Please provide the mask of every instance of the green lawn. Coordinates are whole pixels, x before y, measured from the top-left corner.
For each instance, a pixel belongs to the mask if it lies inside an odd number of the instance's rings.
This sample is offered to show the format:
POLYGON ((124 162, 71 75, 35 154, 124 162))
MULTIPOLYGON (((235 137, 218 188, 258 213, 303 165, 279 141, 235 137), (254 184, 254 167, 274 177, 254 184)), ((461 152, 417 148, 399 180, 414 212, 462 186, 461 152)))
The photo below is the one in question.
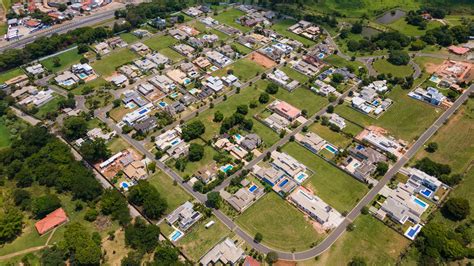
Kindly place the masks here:
POLYGON ((291 142, 284 146, 283 151, 292 156, 297 160, 309 167, 315 173, 306 181, 305 185, 312 189, 317 196, 340 212, 349 211, 365 194, 369 190, 366 186, 336 167, 328 163, 305 148, 294 142, 291 142))
POLYGON ((281 70, 287 74, 291 79, 296 80, 301 84, 302 84, 306 83, 309 79, 309 77, 287 66, 283 66, 280 70, 281 70))
POLYGON ((124 140, 120 137, 116 137, 107 143, 107 146, 110 150, 112 154, 114 154, 122 151, 125 149, 129 148, 129 144, 124 140))
POLYGON ((311 116, 322 108, 328 103, 327 98, 318 95, 305 88, 301 87, 291 92, 290 92, 282 88, 280 88, 274 96, 279 99, 287 102, 301 110, 305 109, 308 111, 308 115, 311 116))
POLYGON ((151 49, 157 51, 167 48, 173 45, 179 41, 177 40, 171 36, 167 35, 163 35, 165 36, 155 36, 144 41, 142 42, 146 45, 151 49))
POLYGON ((256 233, 261 233, 263 237, 262 243, 268 246, 281 250, 305 250, 309 248, 312 243, 319 242, 324 237, 315 230, 310 222, 306 220, 304 214, 291 205, 286 201, 273 192, 269 192, 250 207, 236 219, 237 224, 245 231, 253 237, 256 233))
POLYGON ((137 55, 131 51, 127 49, 122 49, 122 50, 115 52, 103 57, 101 60, 95 61, 92 65, 93 69, 99 74, 103 76, 108 76, 112 74, 116 69, 118 67, 125 64, 130 62, 137 58, 137 55))
POLYGON ((444 60, 445 59, 430 57, 426 57, 418 56, 413 59, 415 63, 419 65, 420 68, 425 68, 425 69, 431 65, 437 65, 441 64, 444 60))
POLYGON ((325 62, 336 67, 349 67, 349 66, 353 67, 356 71, 361 67, 365 69, 367 69, 366 68, 363 63, 362 63, 358 61, 348 61, 337 55, 333 54, 323 59, 325 62))
POLYGON ((411 66, 409 65, 404 65, 400 66, 394 65, 390 63, 385 59, 380 59, 373 62, 373 66, 377 73, 382 74, 387 74, 391 73, 393 76, 400 77, 405 77, 410 75, 414 72, 411 66))
POLYGON ((253 50, 239 43, 235 42, 232 44, 237 48, 238 52, 244 55, 246 55, 252 52, 253 50))
POLYGON ((251 29, 252 28, 243 26, 236 22, 234 21, 238 18, 244 15, 245 15, 245 13, 239 10, 235 9, 231 9, 220 13, 216 16, 212 17, 215 19, 221 23, 222 23, 235 28, 243 32, 247 32, 251 30, 251 29))
POLYGON ((343 117, 362 126, 376 125, 385 128, 393 135, 404 140, 409 141, 413 140, 429 127, 442 112, 442 110, 431 106, 420 101, 411 98, 407 95, 408 91, 396 87, 386 96, 394 101, 393 105, 380 117, 376 119, 370 117, 357 111, 348 105, 338 105, 336 108, 336 112, 343 117))
POLYGON ((51 100, 45 104, 38 108, 38 112, 34 115, 42 119, 44 119, 48 113, 55 112, 56 112, 60 109, 59 104, 59 103, 64 97, 59 95, 55 95, 55 97, 51 100))
MULTIPOLYGON (((207 30, 210 34, 214 34, 218 36, 219 40, 225 41, 230 38, 230 36, 220 31, 213 29, 207 29, 207 30)), ((234 45, 236 44, 238 43, 234 43, 234 45)))
POLYGON ((136 36, 131 33, 127 32, 125 33, 123 33, 119 35, 123 41, 124 41, 129 44, 133 43, 139 40, 141 40, 136 36))
POLYGON ((174 185, 172 178, 167 175, 161 171, 154 174, 147 179, 158 191, 162 197, 166 199, 168 206, 166 213, 170 213, 176 208, 185 202, 193 198, 186 192, 184 190, 179 184, 174 185))
POLYGON ((176 172, 177 172, 182 176, 191 176, 204 166, 209 164, 213 162, 213 157, 218 153, 210 146, 205 144, 202 140, 198 139, 192 141, 193 143, 197 143, 201 145, 205 145, 204 148, 204 155, 202 159, 200 161, 194 162, 189 161, 186 166, 186 167, 183 172, 181 172, 174 167, 174 163, 173 161, 172 165, 176 172))
POLYGON ((11 70, 5 71, 7 72, 2 72, 0 75, 0 83, 4 83, 6 81, 21 75, 24 74, 25 74, 22 69, 18 67, 11 70))
POLYGON ((420 150, 415 157, 416 159, 420 159, 424 157, 428 157, 437 162, 450 165, 454 173, 461 173, 465 171, 474 159, 474 141, 472 137, 474 130, 474 100, 468 100, 467 104, 462 106, 460 110, 455 115, 450 118, 448 123, 444 125, 439 130, 428 142, 436 142, 438 145, 438 150, 433 153, 429 153, 424 150, 420 150))
POLYGON ((331 130, 328 126, 324 126, 319 123, 315 123, 310 126, 309 130, 317 134, 326 140, 339 148, 345 148, 353 141, 349 138, 340 133, 337 133, 331 130))
POLYGON ((164 49, 159 50, 159 52, 170 59, 174 62, 177 62, 185 58, 184 57, 184 56, 175 51, 170 48, 162 48, 164 49))
POLYGON ((441 22, 435 21, 428 21, 426 29, 422 30, 420 29, 416 26, 411 25, 406 22, 404 18, 400 18, 394 22, 385 26, 387 26, 404 34, 408 36, 422 36, 427 30, 434 29, 434 28, 442 26, 441 22))
POLYGON ((294 25, 297 21, 289 19, 285 19, 280 21, 279 21, 273 25, 272 24, 272 29, 273 29, 278 33, 290 39, 299 41, 305 45, 311 46, 315 44, 315 42, 311 40, 304 37, 298 35, 287 30, 290 26, 294 25))
POLYGON ((312 264, 307 265, 348 265, 352 258, 358 256, 363 256, 368 265, 395 265, 401 252, 409 245, 410 241, 393 230, 375 218, 370 215, 361 215, 354 222, 355 227, 354 231, 345 233, 327 252, 323 253, 317 261, 312 260, 312 264))
POLYGON ((238 60, 224 68, 220 69, 212 74, 221 77, 227 75, 228 70, 232 70, 234 75, 244 82, 248 80, 265 71, 264 67, 258 64, 247 58, 243 58, 238 60))
POLYGON ((5 147, 9 146, 11 142, 10 137, 10 132, 8 127, 2 122, 0 122, 0 149, 5 147))
POLYGON ((82 54, 78 54, 77 49, 78 48, 76 48, 69 51, 59 54, 61 55, 54 56, 59 58, 60 60, 60 66, 56 67, 54 65, 53 61, 53 57, 51 57, 42 61, 41 62, 45 68, 46 68, 54 72, 58 72, 63 70, 69 67, 74 64, 78 63, 83 56, 82 54))

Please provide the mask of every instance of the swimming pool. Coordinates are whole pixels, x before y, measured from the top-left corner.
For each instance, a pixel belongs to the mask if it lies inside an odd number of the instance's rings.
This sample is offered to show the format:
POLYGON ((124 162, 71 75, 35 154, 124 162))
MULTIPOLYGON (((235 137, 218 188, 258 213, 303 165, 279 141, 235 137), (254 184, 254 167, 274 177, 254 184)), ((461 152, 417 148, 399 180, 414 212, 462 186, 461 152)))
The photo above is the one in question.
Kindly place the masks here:
POLYGON ((415 226, 410 226, 407 230, 404 235, 408 238, 412 240, 414 240, 416 236, 420 231, 422 227, 420 224, 416 224, 415 226))
POLYGON ((252 185, 249 189, 249 190, 252 194, 258 187, 256 185, 252 185))
POLYGON ((239 134, 235 134, 234 137, 236 141, 240 141, 242 138, 243 137, 239 134))
POLYGON ((281 189, 283 187, 289 182, 288 179, 286 179, 280 183, 279 186, 281 189))
POLYGON ((372 103, 372 105, 377 106, 381 103, 377 100, 374 100, 372 103))
POLYGON ((180 140, 178 139, 175 140, 170 143, 172 146, 175 146, 180 143, 180 140))
POLYGON ((61 84, 64 86, 71 86, 76 83, 72 80, 65 80, 67 81, 63 81, 61 84))
POLYGON ((336 154, 338 150, 336 149, 338 148, 336 148, 331 145, 327 145, 326 144, 325 149, 334 154, 336 154))
POLYGON ((149 109, 145 108, 141 110, 137 113, 139 113, 141 115, 149 111, 147 110, 149 109))
POLYGON ((168 104, 165 102, 162 101, 158 103, 159 106, 163 108, 167 106, 168 104))
POLYGON ((170 95, 171 98, 175 98, 178 97, 179 94, 176 92, 174 92, 171 94, 170 95))
POLYGON ((434 192, 429 189, 425 188, 424 190, 420 191, 421 194, 426 197, 430 197, 432 194, 434 192))
POLYGON ((127 182, 121 182, 120 187, 125 188, 123 189, 128 189, 129 185, 127 182))
POLYGON ((323 59, 325 55, 323 53, 319 53, 318 56, 319 59, 323 59))
POLYGON ((176 230, 170 235, 169 239, 170 237, 171 241, 175 242, 176 241, 183 236, 183 233, 181 231, 177 230, 176 230))
POLYGON ((301 172, 297 174, 295 178, 297 182, 301 183, 309 176, 306 173, 302 172, 301 172))
POLYGON ((193 95, 197 94, 199 91, 198 89, 194 88, 190 90, 189 89, 189 93, 193 95))
POLYGON ((432 75, 429 80, 435 83, 439 83, 441 81, 436 75, 432 75))
POLYGON ((191 83, 191 79, 187 78, 185 78, 183 82, 185 86, 186 85, 187 85, 191 83))
POLYGON ((84 79, 88 77, 89 76, 83 73, 79 73, 78 75, 80 79, 84 79))
POLYGON ((225 173, 226 173, 230 170, 233 169, 233 165, 229 164, 226 165, 221 167, 220 170, 225 173))
POLYGON ((413 198, 413 199, 415 203, 423 208, 427 208, 428 206, 429 205, 416 197, 413 198))

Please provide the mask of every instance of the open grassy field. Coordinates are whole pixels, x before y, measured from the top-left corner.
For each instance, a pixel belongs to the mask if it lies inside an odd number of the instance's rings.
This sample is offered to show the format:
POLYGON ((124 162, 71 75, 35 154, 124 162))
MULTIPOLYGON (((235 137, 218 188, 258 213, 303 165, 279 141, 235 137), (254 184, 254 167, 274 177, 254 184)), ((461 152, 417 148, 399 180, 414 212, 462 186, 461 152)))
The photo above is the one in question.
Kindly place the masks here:
POLYGON ((178 184, 174 185, 172 178, 168 176, 163 172, 156 170, 158 171, 147 179, 158 191, 162 197, 166 199, 168 206, 166 213, 170 213, 176 208, 185 202, 193 198, 180 186, 178 184))
POLYGON ((302 84, 306 83, 309 79, 309 77, 287 66, 283 66, 280 70, 281 70, 287 74, 291 79, 296 80, 302 84))
POLYGON ((1 122, 0 123, 0 149, 9 146, 11 141, 10 138, 10 132, 7 126, 1 122))
POLYGON ((5 71, 7 72, 2 72, 0 75, 0 83, 3 83, 8 80, 18 76, 24 74, 23 70, 22 69, 18 67, 11 70, 5 71))
POLYGON ((60 59, 60 66, 56 67, 54 65, 53 61, 53 57, 51 57, 40 62, 46 68, 54 72, 58 72, 63 70, 69 67, 74 64, 78 63, 83 56, 84 55, 78 54, 77 48, 60 54, 56 56, 60 59))
POLYGON ((246 55, 252 52, 253 50, 239 43, 236 42, 232 44, 237 48, 237 50, 238 52, 244 55, 246 55))
POLYGON ((289 19, 285 19, 279 21, 273 25, 272 24, 272 29, 273 29, 278 33, 290 39, 299 41, 305 45, 309 45, 310 46, 314 44, 315 42, 311 40, 304 37, 298 35, 287 30, 290 26, 294 25, 297 21, 289 19))
POLYGON ((350 66, 357 70, 361 67, 365 69, 367 69, 366 68, 363 63, 356 61, 348 61, 337 55, 333 54, 329 56, 322 60, 329 64, 338 67, 346 67, 350 66))
POLYGON ((442 26, 441 22, 435 21, 428 21, 426 29, 423 30, 418 28, 417 26, 411 25, 406 22, 404 18, 400 18, 394 22, 386 25, 385 26, 389 27, 402 33, 408 36, 420 36, 424 34, 427 30, 434 29, 434 28, 442 26))
POLYGON ((369 190, 366 186, 336 167, 328 163, 305 148, 294 142, 291 142, 283 147, 283 151, 290 155, 311 169, 315 173, 305 183, 304 185, 312 189, 317 196, 340 212, 349 211, 365 194, 369 190))
POLYGON ((245 15, 245 13, 239 10, 235 9, 231 9, 220 13, 216 16, 212 17, 215 19, 221 23, 222 23, 235 28, 238 29, 243 32, 247 32, 251 30, 251 29, 252 28, 243 26, 236 22, 235 20, 244 15, 245 15))
POLYGON ((304 214, 291 205, 275 193, 269 192, 250 207, 236 219, 237 224, 244 230, 252 236, 260 232, 263 236, 262 243, 280 250, 305 250, 309 248, 311 244, 320 241, 324 236, 317 233, 310 222, 306 220, 304 214))
POLYGON ((394 8, 399 8, 407 10, 416 9, 420 6, 420 2, 415 0, 378 0, 380 1, 362 0, 355 1, 349 0, 325 0, 313 5, 308 6, 316 11, 327 13, 331 13, 335 11, 339 12, 344 15, 348 17, 359 17, 365 14, 372 17, 376 16, 380 14, 382 10, 388 10, 394 8))
POLYGON ((112 74, 116 69, 118 67, 129 62, 130 62, 138 57, 135 53, 127 49, 122 49, 122 50, 115 52, 110 53, 109 55, 105 56, 100 60, 96 61, 92 64, 93 69, 99 74, 103 76, 108 76, 112 74))
POLYGON ((124 41, 129 44, 133 43, 139 40, 139 38, 131 33, 129 32, 125 32, 127 33, 123 33, 119 35, 123 41, 124 41))
POLYGON ((174 50, 170 48, 166 47, 168 48, 164 48, 160 50, 159 51, 159 52, 170 59, 174 62, 177 62, 185 58, 183 56, 174 50))
POLYGON ((238 60, 224 68, 218 70, 213 74, 220 77, 227 75, 228 70, 232 70, 234 75, 240 79, 243 83, 265 71, 265 68, 249 59, 245 58, 241 58, 243 59, 238 60))
POLYGON ((283 100, 300 109, 301 110, 305 109, 308 111, 308 115, 311 116, 322 108, 328 103, 327 98, 318 95, 305 88, 301 87, 291 92, 290 92, 282 88, 278 90, 277 94, 273 95, 278 99, 283 100))
POLYGON ((380 59, 373 62, 373 66, 377 73, 382 74, 392 74, 393 76, 400 77, 405 77, 410 75, 414 72, 413 68, 409 65, 400 66, 394 65, 390 63, 385 59, 380 59))
POLYGON ((129 147, 128 143, 120 137, 116 137, 107 143, 107 146, 110 150, 112 154, 114 154, 124 150, 125 149, 129 147))
POLYGON ((428 70, 433 67, 432 66, 441 64, 444 60, 445 59, 430 57, 426 57, 418 56, 413 59, 415 63, 419 65, 422 69, 428 70))
POLYGON ((42 119, 44 119, 47 114, 49 113, 58 111, 60 107, 59 108, 59 103, 64 97, 59 95, 55 95, 55 97, 51 100, 40 107, 38 108, 38 112, 34 115, 42 119))
POLYGON ((338 105, 336 108, 336 112, 343 117, 362 126, 376 125, 387 129, 390 133, 396 137, 403 139, 407 141, 411 141, 429 127, 442 112, 442 110, 431 106, 420 101, 411 98, 407 95, 408 91, 396 87, 386 96, 394 101, 393 105, 380 117, 376 119, 370 117, 357 111, 348 105, 338 105))
POLYGON ((444 125, 438 131, 428 142, 436 142, 438 145, 438 150, 433 153, 429 153, 424 150, 421 150, 416 154, 415 159, 420 159, 424 157, 428 157, 437 162, 438 162, 450 165, 454 173, 460 173, 464 172, 474 159, 474 141, 472 137, 474 133, 474 100, 468 100, 467 104, 462 106, 456 114, 450 118, 448 123, 444 125))
POLYGON ((151 49, 157 51, 167 48, 175 44, 178 40, 168 35, 163 35, 165 36, 155 36, 144 41, 142 42, 146 45, 151 49))
POLYGON ((354 221, 355 229, 351 232, 347 232, 326 252, 321 255, 317 261, 311 260, 307 261, 304 265, 348 265, 352 258, 358 256, 363 256, 368 265, 395 265, 397 259, 400 254, 408 245, 410 241, 393 230, 375 218, 369 215, 361 215, 354 221))
POLYGON ((344 148, 348 146, 352 141, 350 138, 348 138, 342 134, 332 131, 329 127, 321 125, 320 123, 313 123, 309 128, 309 130, 317 134, 334 145, 335 145, 339 148, 344 148))

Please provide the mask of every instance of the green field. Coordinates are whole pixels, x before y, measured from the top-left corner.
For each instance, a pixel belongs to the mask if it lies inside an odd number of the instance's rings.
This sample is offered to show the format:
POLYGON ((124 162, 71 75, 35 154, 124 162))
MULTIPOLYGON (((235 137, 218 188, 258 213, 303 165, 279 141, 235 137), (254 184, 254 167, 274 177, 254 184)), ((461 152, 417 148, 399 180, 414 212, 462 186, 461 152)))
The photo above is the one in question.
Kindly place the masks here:
POLYGON ((319 123, 313 123, 309 128, 309 130, 317 134, 332 144, 338 146, 336 147, 344 149, 353 141, 349 138, 340 133, 337 133, 331 130, 328 126, 324 126, 319 123))
POLYGON ((309 248, 311 244, 322 240, 323 235, 318 234, 311 224, 306 219, 303 213, 298 210, 283 199, 273 192, 269 192, 250 207, 236 219, 237 224, 245 231, 253 237, 256 233, 261 233, 263 237, 262 243, 268 246, 281 250, 305 250, 309 248))
POLYGON ((327 252, 323 253, 317 261, 312 260, 312 264, 307 265, 348 265, 352 258, 358 256, 364 257, 368 265, 395 265, 398 257, 403 250, 409 245, 410 241, 393 230, 375 218, 370 215, 361 215, 354 222, 355 227, 354 231, 345 233, 327 252))
POLYGON ((386 96, 394 101, 393 105, 380 117, 376 119, 370 117, 357 111, 348 105, 338 105, 336 108, 336 112, 343 117, 362 126, 376 125, 385 128, 394 136, 407 141, 411 141, 429 127, 442 112, 442 110, 429 105, 420 101, 411 98, 406 94, 409 92, 398 87, 396 87, 386 96))
POLYGON ((377 1, 365 0, 360 0, 356 1, 350 0, 325 0, 313 5, 309 5, 309 9, 319 12, 329 13, 331 14, 335 11, 339 12, 344 15, 348 17, 359 17, 363 15, 367 15, 371 17, 374 17, 382 13, 383 10, 388 10, 394 8, 400 8, 406 10, 416 9, 420 7, 420 2, 416 0, 381 0, 377 1))
POLYGON ((391 74, 396 77, 405 77, 410 75, 414 72, 413 68, 409 65, 404 65, 400 66, 394 65, 390 63, 385 59, 380 59, 373 62, 373 66, 377 73, 382 74, 391 74))
POLYGON ((213 161, 213 157, 218 153, 210 146, 205 144, 202 140, 198 139, 192 141, 193 143, 197 143, 201 145, 205 145, 204 148, 204 155, 202 159, 200 161, 194 162, 189 161, 186 166, 186 167, 183 172, 181 172, 174 167, 174 163, 172 160, 172 165, 176 172, 177 172, 182 176, 191 176, 204 166, 209 164, 213 161))
POLYGON ((38 112, 34 115, 42 119, 44 119, 48 113, 57 112, 60 108, 59 103, 64 97, 59 95, 55 95, 55 97, 45 104, 38 108, 38 112))
POLYGON ((131 33, 127 32, 128 33, 123 33, 119 35, 123 41, 124 41, 129 44, 133 43, 141 39, 139 39, 139 38, 131 33))
POLYGON ((101 60, 96 61, 91 65, 96 72, 100 75, 105 76, 110 76, 116 69, 118 67, 125 64, 130 62, 137 58, 137 55, 131 51, 127 49, 122 49, 122 50, 115 52, 103 57, 101 60))
POLYGON ((314 175, 307 180, 304 185, 310 188, 319 197, 328 204, 340 212, 349 211, 365 194, 369 190, 366 186, 336 167, 328 163, 305 148, 294 142, 291 142, 284 146, 283 151, 292 156, 297 160, 305 165, 313 171, 314 175))
POLYGON ((281 34, 281 35, 293 40, 296 40, 306 45, 310 46, 315 44, 315 42, 311 40, 304 37, 298 35, 287 30, 290 26, 294 25, 297 21, 289 19, 285 19, 280 21, 279 21, 273 25, 272 24, 272 29, 274 29, 277 33, 281 34))
POLYGON ((247 32, 251 30, 251 29, 252 28, 243 26, 236 22, 235 21, 235 20, 244 15, 245 15, 245 13, 239 10, 235 9, 231 9, 220 13, 216 16, 212 17, 215 19, 221 23, 222 23, 235 28, 243 32, 247 32))
POLYGON ((0 74, 0 83, 4 83, 4 82, 21 75, 24 74, 25 74, 21 68, 14 68, 16 69, 9 70, 0 74))
POLYGON ((157 51, 167 48, 173 45, 179 41, 169 35, 165 35, 163 36, 155 36, 144 41, 142 42, 146 45, 151 49, 157 51))
POLYGON ((301 84, 308 82, 309 78, 309 77, 287 66, 284 66, 279 69, 286 73, 291 79, 296 80, 301 84))
POLYGON ((10 137, 10 132, 7 126, 2 122, 0 122, 0 149, 5 147, 9 146, 11 142, 10 137))
POLYGON ((168 176, 163 172, 159 171, 154 174, 147 179, 158 191, 162 197, 166 199, 168 206, 166 213, 170 213, 176 208, 185 202, 193 198, 186 192, 184 190, 179 184, 174 185, 172 178, 168 176))
POLYGON ((280 88, 274 96, 279 99, 287 102, 299 109, 302 110, 304 109, 308 111, 308 116, 312 115, 324 107, 328 103, 327 98, 318 95, 308 89, 304 88, 305 87, 301 87, 291 92, 290 92, 282 88, 280 88))
POLYGON ((425 30, 420 29, 416 26, 411 25, 406 22, 404 18, 400 18, 394 22, 386 25, 387 26, 404 34, 408 36, 419 36, 424 35, 424 34, 427 30, 434 29, 434 28, 442 26, 441 22, 435 21, 429 21, 425 30))
POLYGON ((440 64, 445 60, 440 58, 428 57, 417 56, 413 59, 415 63, 419 65, 419 67, 423 69, 423 68, 427 69, 426 68, 431 65, 436 65, 440 64))
POLYGON ((42 61, 41 62, 44 67, 54 72, 58 72, 63 70, 69 67, 74 64, 78 63, 83 56, 82 54, 78 54, 77 49, 77 48, 68 51, 60 54, 56 56, 54 56, 60 58, 60 66, 56 67, 54 65, 53 61, 53 57, 51 57, 42 61))
POLYGON ((234 43, 233 44, 241 54, 246 55, 252 52, 253 50, 239 43, 236 42, 234 43))
POLYGON ((184 57, 184 56, 175 51, 170 48, 162 48, 164 49, 159 50, 159 52, 170 59, 174 62, 177 62, 185 58, 184 57))
POLYGON ((323 59, 325 62, 331 65, 338 67, 346 67, 350 66, 354 68, 356 71, 357 72, 360 67, 366 69, 366 68, 363 63, 362 63, 358 61, 348 61, 337 55, 333 54, 323 59))
POLYGON ((245 82, 261 73, 265 72, 265 68, 249 59, 245 58, 238 60, 224 68, 220 69, 212 74, 221 77, 227 75, 228 70, 232 70, 234 75, 239 78, 240 81, 245 82))

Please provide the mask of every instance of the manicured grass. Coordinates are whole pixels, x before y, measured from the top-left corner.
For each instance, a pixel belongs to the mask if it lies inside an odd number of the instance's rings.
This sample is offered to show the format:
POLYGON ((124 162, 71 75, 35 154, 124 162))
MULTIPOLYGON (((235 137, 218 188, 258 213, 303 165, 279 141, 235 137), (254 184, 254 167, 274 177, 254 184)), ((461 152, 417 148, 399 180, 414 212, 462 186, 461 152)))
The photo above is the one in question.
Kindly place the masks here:
POLYGON ((214 71, 214 75, 221 76, 226 76, 228 71, 229 70, 233 70, 233 74, 237 77, 242 81, 245 82, 259 74, 264 72, 265 68, 249 59, 245 58, 238 60, 233 63, 230 65, 215 72, 214 71))
POLYGON ((302 74, 295 70, 287 66, 284 66, 280 69, 288 75, 291 79, 296 80, 301 84, 302 84, 306 83, 309 79, 309 77, 303 74, 302 74))
POLYGON ((274 96, 279 99, 287 102, 301 110, 305 109, 308 113, 308 116, 311 116, 322 108, 328 103, 327 99, 316 94, 305 88, 301 87, 291 92, 290 92, 282 88, 280 88, 274 96))
POLYGON ((7 126, 1 122, 0 123, 0 149, 5 147, 9 146, 11 142, 10 137, 10 132, 7 126))
POLYGON ((238 29, 243 32, 247 32, 251 30, 251 29, 252 28, 243 26, 236 22, 235 21, 235 20, 244 15, 245 15, 245 13, 239 10, 235 9, 231 9, 220 13, 216 16, 212 17, 215 19, 221 23, 222 23, 235 28, 238 29))
POLYGON ((54 72, 58 72, 63 70, 69 67, 74 64, 78 63, 83 56, 82 54, 78 54, 77 48, 60 54, 56 56, 54 56, 60 58, 60 66, 56 67, 54 66, 53 59, 55 57, 51 57, 40 62, 46 68, 54 72))
POLYGON ((232 44, 237 48, 238 52, 244 55, 246 55, 252 52, 253 50, 239 43, 235 42, 232 44))
POLYGON ((352 141, 351 139, 344 136, 343 134, 332 131, 328 126, 324 126, 319 123, 315 123, 310 126, 309 130, 319 135, 320 136, 324 139, 340 148, 346 148, 352 141))
POLYGON ((177 62, 185 58, 184 57, 184 56, 175 51, 170 48, 165 48, 160 50, 159 51, 159 52, 170 59, 174 62, 177 62))
POLYGON ((376 60, 373 64, 374 69, 380 74, 385 73, 383 74, 387 74, 391 73, 393 76, 400 77, 405 77, 410 75, 414 72, 411 66, 409 65, 398 66, 390 63, 385 59, 378 59, 380 60, 376 60))
POLYGON ((40 107, 39 106, 38 112, 34 115, 42 119, 44 119, 47 114, 49 113, 58 111, 60 107, 59 108, 59 103, 64 97, 59 95, 55 95, 55 97, 51 100, 45 104, 40 107))
POLYGON ((204 166, 209 164, 213 162, 213 157, 218 153, 210 146, 205 144, 202 140, 198 139, 192 141, 193 143, 197 143, 201 145, 204 145, 204 155, 202 159, 200 161, 194 162, 189 161, 186 165, 186 167, 183 172, 181 172, 174 167, 174 162, 172 162, 172 165, 176 172, 177 172, 183 177, 188 175, 191 176, 204 166))
POLYGON ((272 24, 272 29, 273 29, 278 33, 290 39, 299 41, 305 45, 309 45, 310 46, 315 44, 315 42, 304 37, 298 35, 287 30, 290 26, 294 25, 297 21, 289 19, 285 19, 280 21, 279 21, 273 25, 272 24))
POLYGON ((410 241, 393 230, 375 218, 370 215, 361 215, 354 222, 355 227, 354 231, 345 233, 327 252, 323 253, 317 261, 312 260, 312 264, 307 265, 348 265, 352 258, 358 256, 363 257, 368 265, 395 265, 400 254, 408 245, 410 241))
POLYGON ((122 151, 128 148, 129 146, 127 142, 120 137, 116 137, 107 143, 107 146, 110 150, 112 154, 114 154, 122 151))
POLYGON ((168 206, 166 213, 170 213, 176 208, 185 202, 193 198, 179 186, 179 184, 174 185, 172 178, 167 175, 161 171, 156 170, 158 171, 147 179, 158 191, 162 197, 166 199, 168 206))
POLYGON ((139 38, 131 33, 127 32, 128 33, 123 33, 119 35, 123 41, 124 41, 129 44, 133 43, 141 39, 139 39, 139 38))
POLYGON ((435 21, 428 21, 426 29, 422 30, 420 29, 416 26, 411 25, 406 22, 404 18, 400 18, 394 22, 385 26, 387 26, 402 33, 403 34, 410 36, 420 36, 424 34, 427 30, 434 29, 434 28, 442 26, 441 22, 435 21))
POLYGON ((433 153, 429 153, 424 150, 420 150, 415 157, 415 159, 420 159, 424 157, 428 157, 437 162, 450 165, 454 173, 461 173, 465 171, 474 158, 473 149, 474 151, 474 140, 471 135, 474 131, 474 100, 468 100, 467 104, 462 106, 456 114, 450 118, 448 123, 444 125, 438 131, 427 143, 434 142, 438 144, 438 150, 433 153))
POLYGON ((366 186, 336 167, 328 163, 305 148, 294 142, 291 142, 284 146, 283 151, 294 157, 297 160, 309 167, 315 174, 306 181, 305 185, 312 189, 317 196, 340 212, 349 211, 365 194, 369 190, 366 186))
POLYGON ((169 35, 165 35, 163 36, 155 36, 144 41, 142 42, 146 45, 151 49, 158 51, 171 46, 178 42, 179 41, 169 35))
POLYGON ((306 220, 304 214, 273 192, 269 192, 250 207, 236 219, 237 224, 246 232, 253 236, 257 233, 261 233, 263 237, 262 243, 270 247, 273 247, 279 250, 305 250, 309 248, 312 243, 320 241, 324 235, 319 235, 310 222, 306 220))
POLYGON ((138 57, 135 53, 127 49, 123 49, 112 53, 104 57, 100 60, 96 61, 92 64, 93 69, 99 74, 104 76, 108 76, 112 74, 116 69, 118 67, 124 64, 128 63, 132 61, 138 57))
POLYGON ((207 26, 204 24, 196 20, 193 21, 186 24, 192 27, 198 31, 199 31, 201 35, 202 34, 208 30, 207 26))
POLYGON ((362 126, 376 125, 385 128, 394 136, 407 141, 411 141, 429 127, 442 112, 442 110, 431 106, 422 102, 411 98, 407 95, 408 91, 396 87, 386 96, 394 101, 393 105, 380 117, 376 119, 370 117, 357 111, 346 104, 337 106, 336 111, 339 115, 362 126))
POLYGON ((337 55, 333 54, 323 59, 325 62, 336 67, 348 67, 350 66, 353 67, 357 72, 360 67, 361 67, 365 69, 367 69, 366 68, 363 63, 362 63, 358 61, 348 61, 337 55))
POLYGON ((25 74, 22 69, 18 67, 19 68, 17 68, 3 72, 0 75, 0 83, 4 83, 6 81, 21 75, 24 74, 25 74))
POLYGON ((181 247, 184 253, 191 259, 196 262, 212 248, 226 237, 230 235, 231 231, 215 216, 211 216, 211 217, 204 220, 193 226, 190 232, 187 233, 182 239, 178 240, 177 244, 181 247), (212 220, 216 223, 209 228, 207 230, 204 225, 212 220))
MULTIPOLYGON (((220 42, 221 41, 225 41, 230 38, 230 36, 220 31, 213 29, 207 29, 207 32, 211 33, 209 34, 214 34, 218 36, 220 42)), ((236 44, 235 42, 234 44, 236 44)))

